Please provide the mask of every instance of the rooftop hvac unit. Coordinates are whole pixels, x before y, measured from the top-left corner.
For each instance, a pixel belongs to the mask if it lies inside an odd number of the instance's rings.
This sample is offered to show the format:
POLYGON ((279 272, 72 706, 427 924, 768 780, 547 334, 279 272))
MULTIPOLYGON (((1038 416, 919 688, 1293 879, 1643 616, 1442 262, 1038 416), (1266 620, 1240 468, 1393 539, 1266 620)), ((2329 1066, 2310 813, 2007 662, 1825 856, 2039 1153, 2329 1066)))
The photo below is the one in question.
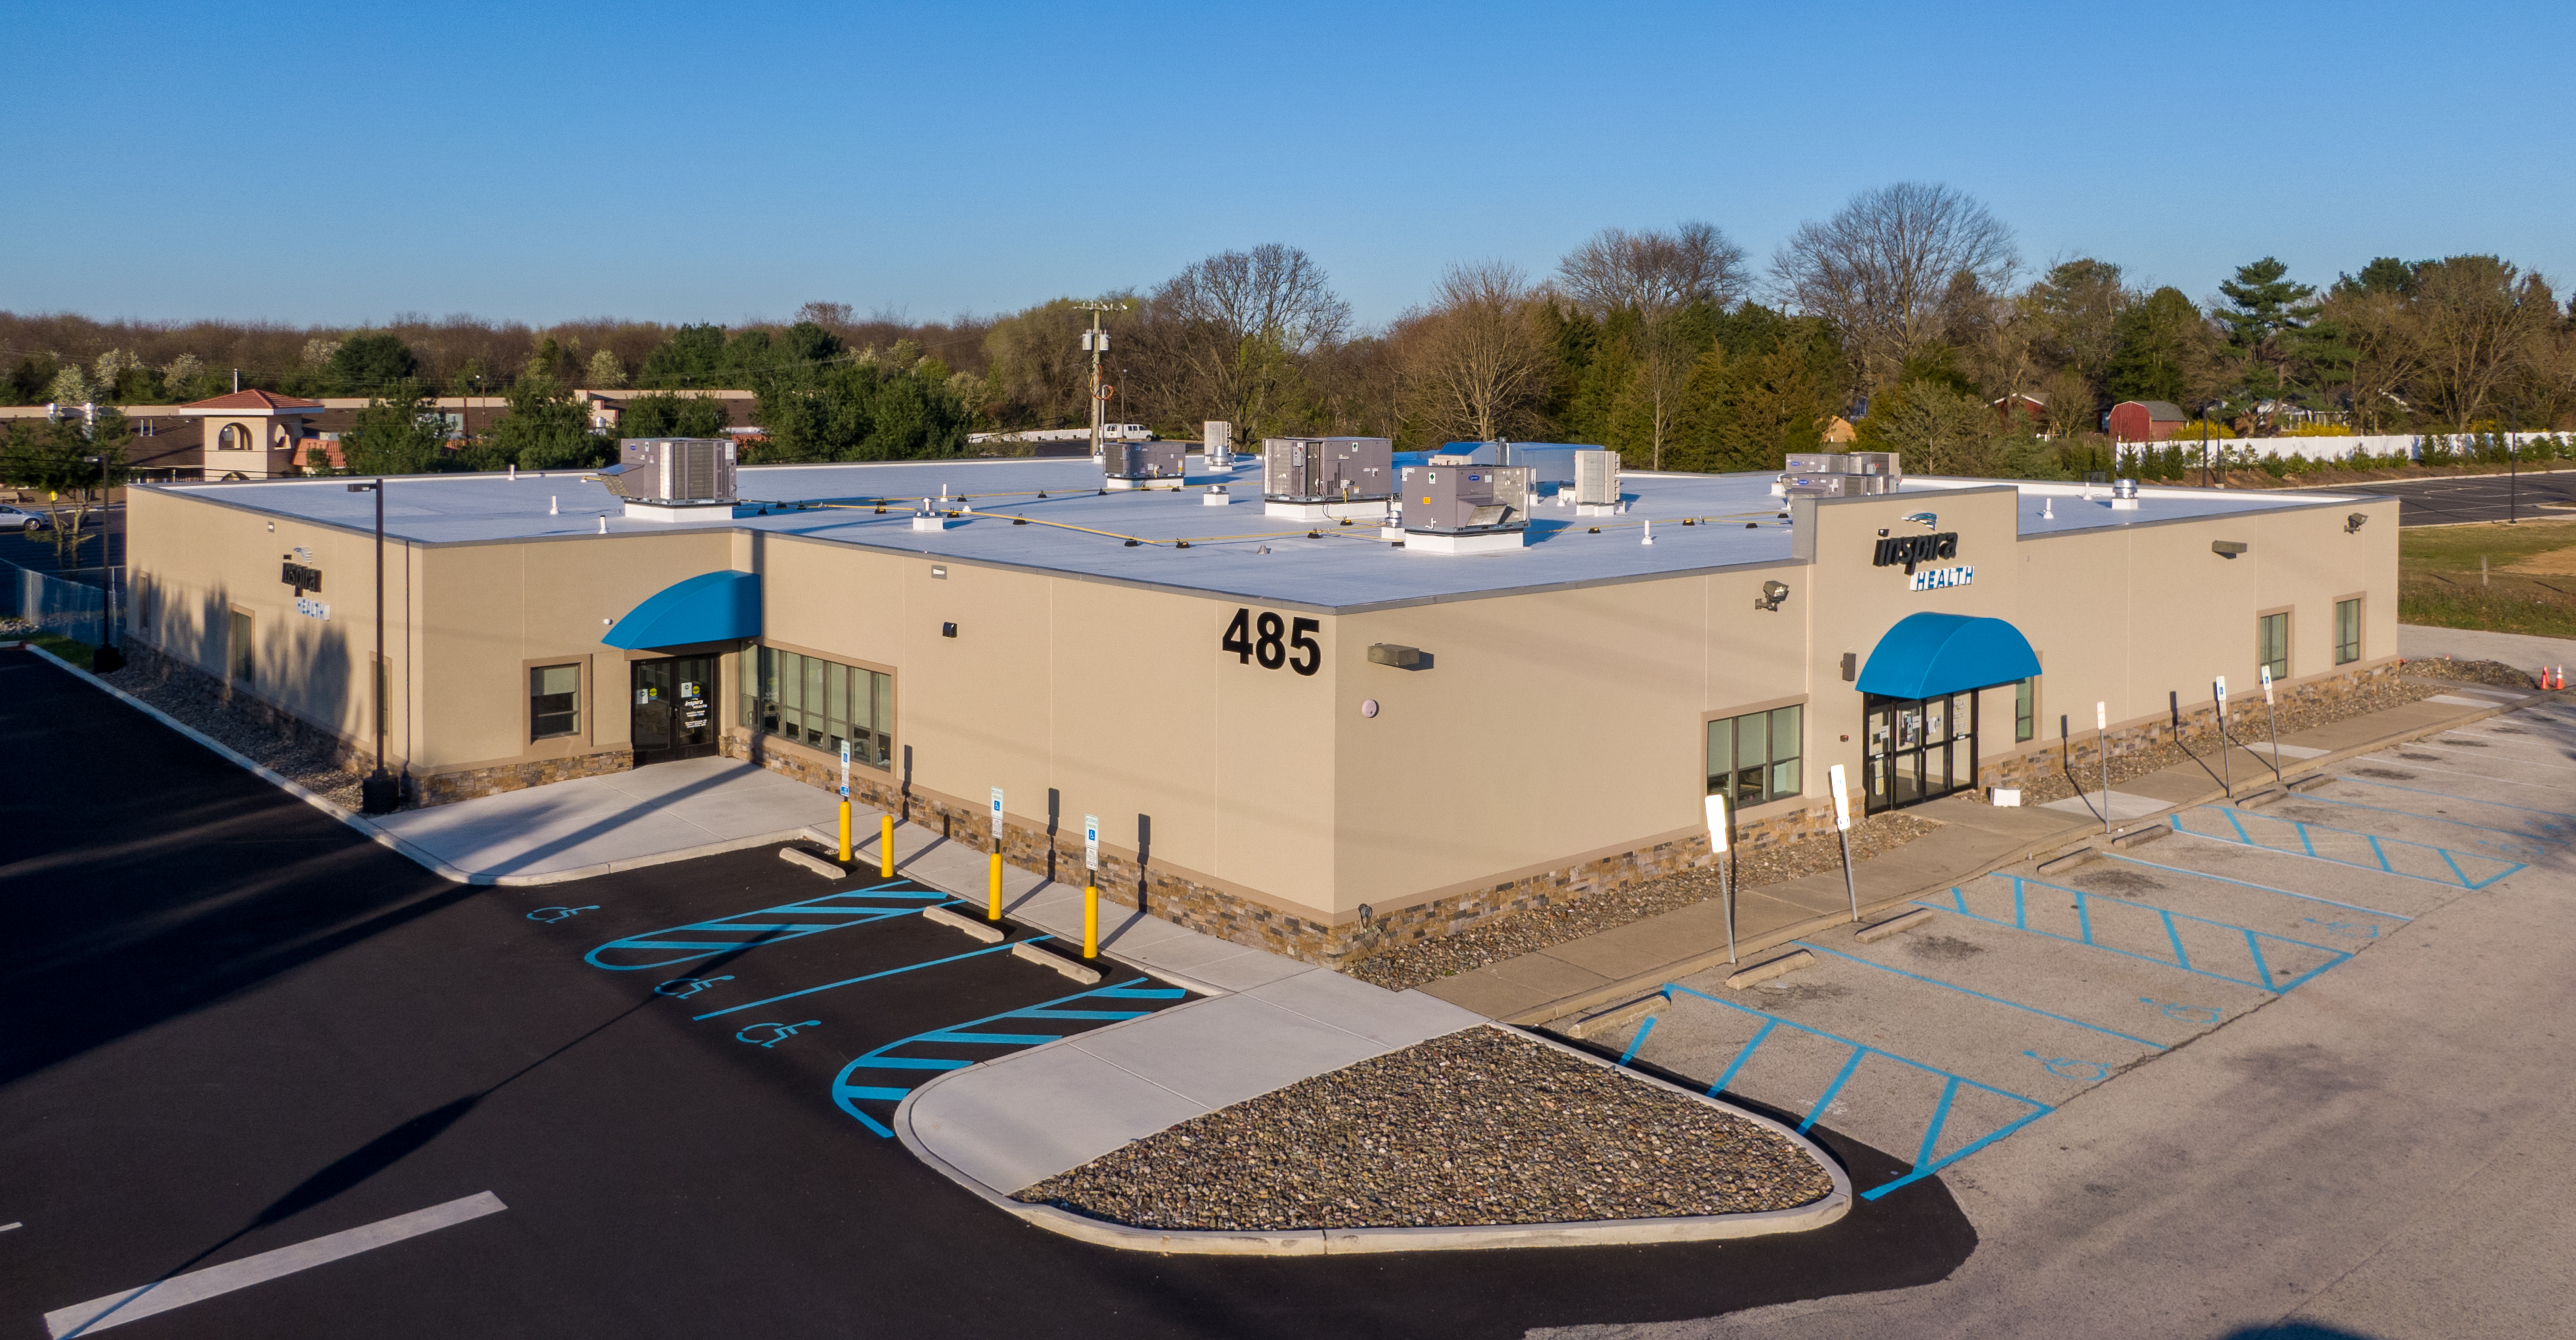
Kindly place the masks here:
POLYGON ((1519 532, 1526 530, 1529 498, 1534 481, 1531 467, 1434 464, 1404 468, 1402 475, 1401 522, 1408 535, 1448 536, 1510 532, 1516 547, 1519 532))
POLYGON ((1856 453, 1794 453, 1786 457, 1786 470, 1775 479, 1773 493, 1782 496, 1826 497, 1853 497, 1899 492, 1902 481, 1897 452, 1860 452, 1856 453))
POLYGON ((1584 449, 1574 452, 1574 502, 1586 506, 1615 506, 1620 500, 1620 455, 1612 450, 1584 449))
POLYGON ((1183 452, 1185 444, 1174 441, 1136 441, 1110 440, 1103 443, 1103 465, 1105 477, 1111 487, 1144 487, 1155 481, 1180 481, 1184 476, 1183 452))
POLYGON ((651 438, 622 440, 619 463, 600 470, 600 477, 613 494, 631 502, 737 502, 735 443, 728 439, 651 438))
POLYGON ((1368 437, 1331 437, 1323 438, 1266 438, 1263 443, 1265 500, 1307 504, 1359 502, 1387 499, 1393 495, 1395 479, 1391 439, 1368 437))

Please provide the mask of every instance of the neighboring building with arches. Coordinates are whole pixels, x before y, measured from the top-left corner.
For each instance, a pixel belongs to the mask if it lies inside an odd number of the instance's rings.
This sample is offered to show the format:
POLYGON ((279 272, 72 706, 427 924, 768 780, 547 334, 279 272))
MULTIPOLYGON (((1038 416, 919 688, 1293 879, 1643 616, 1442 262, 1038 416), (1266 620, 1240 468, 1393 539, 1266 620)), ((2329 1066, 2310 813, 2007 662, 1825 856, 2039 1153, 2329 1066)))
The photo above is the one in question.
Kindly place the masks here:
POLYGON ((262 390, 245 390, 180 407, 180 415, 203 420, 203 479, 270 479, 292 473, 295 448, 307 434, 307 424, 326 410, 323 402, 282 396, 262 390))

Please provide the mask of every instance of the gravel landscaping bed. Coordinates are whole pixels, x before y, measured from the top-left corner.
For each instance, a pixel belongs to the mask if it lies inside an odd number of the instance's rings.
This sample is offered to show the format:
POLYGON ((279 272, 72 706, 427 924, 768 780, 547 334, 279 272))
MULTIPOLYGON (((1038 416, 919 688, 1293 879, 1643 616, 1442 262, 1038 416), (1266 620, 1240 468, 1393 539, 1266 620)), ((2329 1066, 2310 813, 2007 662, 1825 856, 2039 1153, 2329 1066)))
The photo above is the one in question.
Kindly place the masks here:
MULTIPOLYGON (((2277 718, 2280 735, 2414 702, 2442 691, 2439 687, 2406 679, 2385 679, 2344 700, 2282 708, 2277 718)), ((2108 775, 2114 790, 2123 780, 2174 765, 2190 766, 2190 756, 2174 744, 2166 743, 2112 759, 2108 775)), ((2229 732, 2241 744, 2269 743, 2271 728, 2258 688, 2245 696, 2231 698, 2229 732)), ((2061 770, 2053 770, 2044 781, 2024 786, 2022 804, 2037 805, 2072 797, 2077 791, 2061 770)), ((2076 738, 2072 766, 2086 791, 2099 787, 2101 776, 2087 737, 2076 738)), ((2194 744, 2193 751, 2208 767, 2218 767, 2213 741, 2194 744)), ((2242 772, 2244 759, 2237 759, 2240 785, 2251 778, 2242 772)), ((2410 674, 2429 662, 2406 662, 2410 674)), ((1984 792, 1970 792, 1972 799, 1984 800, 1984 792)), ((2521 682, 2528 688, 2531 677, 2524 675, 2521 682)))
MULTIPOLYGON (((1495 917, 1442 936, 1428 937, 1343 965, 1343 973, 1390 990, 1402 990, 1442 977, 1562 944, 1719 896, 1720 882, 1715 867, 1677 873, 1626 888, 1597 893, 1567 903, 1495 917)), ((1840 847, 1832 833, 1737 854, 1737 877, 1747 890, 1840 868, 1840 847)), ((1855 825, 1851 835, 1854 862, 1881 855, 1939 827, 1936 822, 1899 812, 1874 815, 1855 825)))
POLYGON ((2529 691, 2536 689, 2537 681, 2534 675, 2506 663, 2490 660, 2462 660, 2446 656, 2408 660, 2404 665, 2408 675, 2418 674, 2458 683, 2477 684, 2529 691))
POLYGON ((99 677, 106 682, 280 774, 350 810, 359 809, 362 772, 336 766, 324 749, 290 747, 274 728, 235 711, 218 696, 171 681, 164 681, 132 667, 99 677))
POLYGON ((1782 1210, 1813 1203, 1834 1189, 1829 1174, 1802 1148, 1761 1125, 1607 1067, 1590 1064, 1497 1026, 1480 1026, 1395 1051, 1181 1123, 1014 1194, 1019 1202, 1052 1205, 1098 1219, 1153 1229, 1251 1231, 1556 1223, 1782 1210))

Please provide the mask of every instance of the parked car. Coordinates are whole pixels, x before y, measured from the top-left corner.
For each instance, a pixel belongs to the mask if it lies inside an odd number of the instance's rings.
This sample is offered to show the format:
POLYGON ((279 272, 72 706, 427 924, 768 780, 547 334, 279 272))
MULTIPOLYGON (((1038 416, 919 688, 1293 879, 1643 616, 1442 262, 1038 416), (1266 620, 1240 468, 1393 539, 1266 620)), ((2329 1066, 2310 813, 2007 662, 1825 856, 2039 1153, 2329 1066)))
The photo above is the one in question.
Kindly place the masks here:
POLYGON ((28 533, 53 529, 51 521, 43 514, 9 506, 0 506, 0 531, 18 531, 28 533))

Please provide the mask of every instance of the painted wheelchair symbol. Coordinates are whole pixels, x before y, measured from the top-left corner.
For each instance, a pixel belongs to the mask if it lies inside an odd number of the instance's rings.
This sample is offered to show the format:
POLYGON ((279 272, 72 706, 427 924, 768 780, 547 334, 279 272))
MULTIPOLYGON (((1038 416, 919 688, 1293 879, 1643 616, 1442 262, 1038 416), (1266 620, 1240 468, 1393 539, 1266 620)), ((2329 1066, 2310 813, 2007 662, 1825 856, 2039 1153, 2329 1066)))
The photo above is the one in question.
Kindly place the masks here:
POLYGON ((2110 1068, 2099 1063, 2068 1058, 2042 1058, 2034 1051, 2025 1051, 2024 1055, 2040 1062, 2047 1071, 2054 1076, 2088 1082, 2097 1082, 2109 1078, 2110 1068))
POLYGON ((598 904, 579 907, 567 907, 559 906, 540 908, 527 914, 527 919, 548 924, 552 924, 569 919, 589 910, 599 910, 598 904))
POLYGON ((2379 923, 2360 921, 2332 921, 2311 917, 2303 917, 2303 922, 2321 926, 2332 933, 2363 938, 2378 938, 2380 933, 2379 923))
POLYGON ((2140 997, 2140 1002, 2156 1006, 2163 1015, 2178 1022, 2197 1024, 2215 1024, 2222 1014, 2221 1008, 2156 1001, 2152 998, 2140 997))
POLYGON ((736 1033, 737 1041, 759 1045, 765 1049, 770 1048, 801 1030, 819 1025, 820 1020, 809 1020, 798 1024, 760 1023, 747 1026, 736 1033), (753 1035, 762 1030, 773 1030, 772 1034, 764 1040, 753 1035))
POLYGON ((731 974, 707 978, 685 976, 668 980, 657 985, 653 989, 655 994, 676 998, 686 998, 709 988, 716 983, 734 979, 731 974))

